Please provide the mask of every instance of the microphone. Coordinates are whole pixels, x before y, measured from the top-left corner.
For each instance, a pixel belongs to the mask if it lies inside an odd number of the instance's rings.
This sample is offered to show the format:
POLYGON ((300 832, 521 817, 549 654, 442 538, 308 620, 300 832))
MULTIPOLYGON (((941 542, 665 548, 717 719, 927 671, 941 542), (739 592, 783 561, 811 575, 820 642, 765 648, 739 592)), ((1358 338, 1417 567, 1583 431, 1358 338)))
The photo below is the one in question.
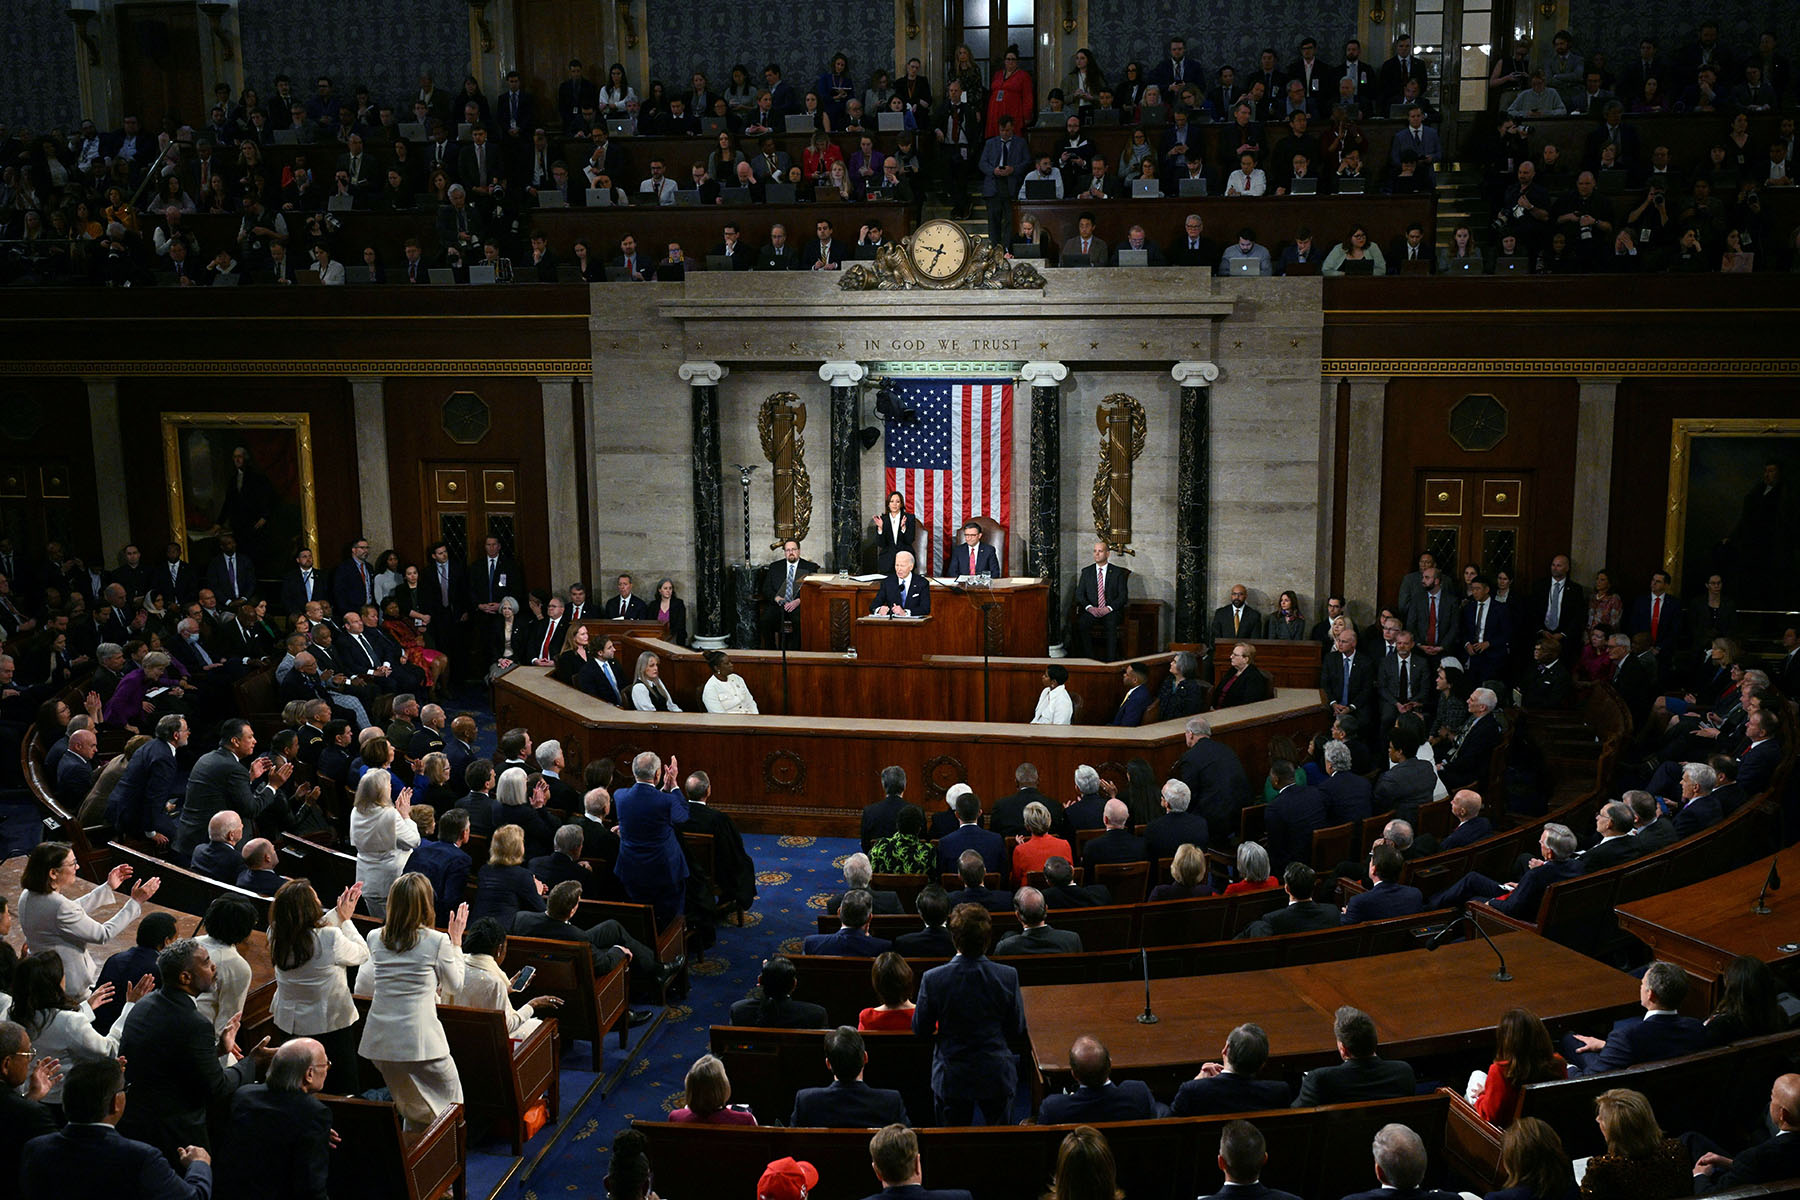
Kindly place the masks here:
POLYGON ((1145 1011, 1136 1018, 1138 1023, 1147 1025, 1158 1023, 1160 1019, 1152 1012, 1150 989, 1150 980, 1148 963, 1147 948, 1140 948, 1145 994, 1145 1011))
POLYGON ((1768 874, 1763 885, 1761 892, 1752 910, 1754 915, 1769 915, 1772 911, 1766 904, 1767 893, 1772 890, 1779 890, 1781 886, 1777 860, 1772 859, 1768 874))
POLYGON ((1435 951, 1441 943, 1448 939, 1449 934, 1459 925, 1466 922, 1479 934, 1495 954, 1498 961, 1498 969, 1492 978, 1506 983, 1514 977, 1507 971, 1504 956, 1479 922, 1464 909, 1458 912, 1456 916, 1433 936, 1427 945, 1427 951, 1435 951))

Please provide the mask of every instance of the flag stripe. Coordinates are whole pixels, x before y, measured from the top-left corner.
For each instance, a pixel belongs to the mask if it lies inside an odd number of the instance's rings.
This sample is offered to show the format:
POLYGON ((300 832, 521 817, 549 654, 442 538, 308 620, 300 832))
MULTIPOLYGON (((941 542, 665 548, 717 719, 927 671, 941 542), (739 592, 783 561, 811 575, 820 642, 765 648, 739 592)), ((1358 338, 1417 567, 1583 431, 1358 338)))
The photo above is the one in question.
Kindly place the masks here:
POLYGON ((916 549, 920 568, 929 573, 949 568, 948 556, 960 547, 960 526, 971 517, 987 517, 1011 530, 1011 479, 1014 388, 1010 382, 907 379, 892 384, 896 397, 917 413, 917 421, 889 423, 886 433, 886 489, 900 492, 920 524, 916 549))

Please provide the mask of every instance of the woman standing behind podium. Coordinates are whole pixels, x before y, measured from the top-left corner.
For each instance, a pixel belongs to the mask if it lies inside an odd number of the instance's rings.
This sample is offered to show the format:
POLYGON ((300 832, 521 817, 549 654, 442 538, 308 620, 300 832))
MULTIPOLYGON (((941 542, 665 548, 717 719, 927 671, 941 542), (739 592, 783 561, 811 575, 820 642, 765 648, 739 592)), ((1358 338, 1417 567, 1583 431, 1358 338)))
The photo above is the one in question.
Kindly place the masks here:
POLYGON ((689 644, 684 601, 675 595, 675 584, 671 578, 665 577, 657 585, 652 603, 652 613, 655 619, 664 625, 666 631, 664 640, 683 646, 689 644))
POLYGON ((906 510, 904 497, 897 490, 887 494, 884 514, 872 519, 876 532, 876 570, 883 574, 893 574, 895 556, 901 551, 916 554, 917 518, 906 510))

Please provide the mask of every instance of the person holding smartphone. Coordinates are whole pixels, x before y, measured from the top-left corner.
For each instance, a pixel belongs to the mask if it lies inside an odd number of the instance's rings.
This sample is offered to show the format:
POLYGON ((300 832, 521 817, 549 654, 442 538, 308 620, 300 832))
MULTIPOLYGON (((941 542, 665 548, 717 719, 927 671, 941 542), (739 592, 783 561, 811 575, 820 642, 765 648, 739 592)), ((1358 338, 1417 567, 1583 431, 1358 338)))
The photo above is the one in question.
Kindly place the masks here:
POLYGON ((528 966, 510 979, 499 965, 505 958, 506 935, 498 920, 485 916, 469 926, 462 943, 465 970, 461 984, 440 991, 440 1001, 458 1006, 501 1011, 506 1016, 508 1038, 524 1040, 540 1026, 540 1015, 560 1007, 564 1001, 558 996, 540 995, 514 1008, 511 996, 528 988, 535 969, 528 966))

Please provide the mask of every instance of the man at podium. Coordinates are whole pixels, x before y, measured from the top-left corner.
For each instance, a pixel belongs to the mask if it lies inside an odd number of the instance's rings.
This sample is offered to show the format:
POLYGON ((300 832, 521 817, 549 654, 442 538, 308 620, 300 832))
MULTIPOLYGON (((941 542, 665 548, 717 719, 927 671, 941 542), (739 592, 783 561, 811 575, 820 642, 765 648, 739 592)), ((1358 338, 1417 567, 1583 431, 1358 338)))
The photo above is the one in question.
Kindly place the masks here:
POLYGON ((883 579, 871 609, 873 615, 906 615, 922 617, 930 613, 929 585, 926 578, 914 572, 915 558, 910 552, 900 551, 894 559, 895 573, 883 579))
POLYGON ((1001 572, 995 547, 982 543, 982 528, 977 522, 969 521, 962 527, 961 534, 964 543, 949 555, 944 574, 953 577, 985 575, 991 577, 999 576, 1001 572))

